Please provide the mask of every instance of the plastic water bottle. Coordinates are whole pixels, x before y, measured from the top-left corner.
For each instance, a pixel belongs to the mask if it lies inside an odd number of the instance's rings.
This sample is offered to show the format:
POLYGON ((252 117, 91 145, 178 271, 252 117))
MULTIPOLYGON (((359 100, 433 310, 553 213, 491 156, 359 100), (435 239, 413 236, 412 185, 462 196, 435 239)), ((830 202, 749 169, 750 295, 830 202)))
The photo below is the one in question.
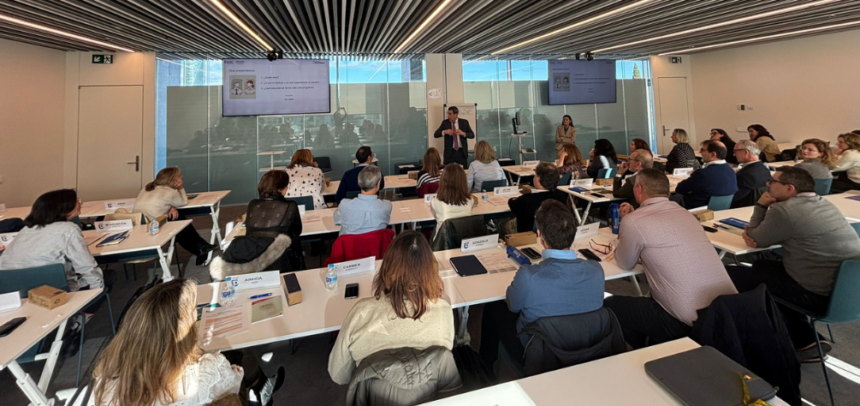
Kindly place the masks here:
POLYGON ((619 206, 616 202, 610 205, 610 219, 612 231, 615 235, 619 234, 620 224, 621 219, 620 218, 619 206))
POLYGON ((156 218, 152 218, 150 219, 149 228, 149 233, 152 237, 153 236, 157 235, 160 231, 160 225, 157 219, 156 218))
POLYGON ((336 273, 334 264, 329 264, 325 279, 326 283, 326 288, 329 290, 333 290, 337 288, 338 284, 338 277, 336 273))
POLYGON ((482 200, 485 202, 488 202, 489 198, 489 197, 488 193, 484 193, 482 196, 482 200))
POLYGON ((220 301, 221 306, 229 306, 233 303, 235 296, 235 280, 231 280, 231 277, 226 277, 225 281, 221 290, 220 298, 219 303, 220 301))

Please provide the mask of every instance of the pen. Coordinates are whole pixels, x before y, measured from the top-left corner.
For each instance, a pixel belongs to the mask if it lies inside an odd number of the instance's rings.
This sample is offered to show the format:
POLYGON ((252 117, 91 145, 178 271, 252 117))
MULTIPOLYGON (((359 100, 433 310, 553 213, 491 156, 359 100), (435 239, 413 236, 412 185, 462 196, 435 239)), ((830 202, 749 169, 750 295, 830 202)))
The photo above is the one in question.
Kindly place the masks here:
POLYGON ((725 230, 729 230, 728 228, 722 225, 715 223, 712 225, 717 228, 720 228, 725 230))
POLYGON ((265 293, 267 294, 262 294, 251 296, 250 299, 256 299, 268 297, 272 296, 272 293, 265 293))

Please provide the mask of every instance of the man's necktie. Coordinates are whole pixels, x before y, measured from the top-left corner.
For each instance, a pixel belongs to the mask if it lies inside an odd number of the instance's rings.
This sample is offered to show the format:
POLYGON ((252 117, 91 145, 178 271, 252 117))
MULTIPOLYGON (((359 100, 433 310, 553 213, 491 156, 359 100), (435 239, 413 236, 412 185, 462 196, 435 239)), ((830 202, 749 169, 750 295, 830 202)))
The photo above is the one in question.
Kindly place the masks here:
POLYGON ((453 147, 455 151, 459 150, 459 136, 456 131, 456 123, 452 121, 452 134, 454 138, 453 147))

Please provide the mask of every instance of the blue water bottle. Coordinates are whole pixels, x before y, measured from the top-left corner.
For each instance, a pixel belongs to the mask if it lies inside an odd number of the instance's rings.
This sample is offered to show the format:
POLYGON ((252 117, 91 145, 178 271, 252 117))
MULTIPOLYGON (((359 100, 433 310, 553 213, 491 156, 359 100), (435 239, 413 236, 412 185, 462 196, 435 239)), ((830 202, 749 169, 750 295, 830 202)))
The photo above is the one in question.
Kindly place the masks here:
POLYGON ((616 202, 610 205, 610 220, 612 231, 615 235, 619 234, 620 224, 621 219, 620 218, 619 206, 616 202))

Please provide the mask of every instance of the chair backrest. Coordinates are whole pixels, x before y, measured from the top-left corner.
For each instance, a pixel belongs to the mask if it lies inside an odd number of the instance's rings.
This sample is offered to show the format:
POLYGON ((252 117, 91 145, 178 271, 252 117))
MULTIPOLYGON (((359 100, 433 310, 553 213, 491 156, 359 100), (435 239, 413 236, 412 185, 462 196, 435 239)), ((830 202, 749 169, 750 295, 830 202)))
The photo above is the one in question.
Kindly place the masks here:
POLYGON ((322 266, 325 267, 332 263, 336 263, 375 256, 378 260, 383 258, 395 235, 394 231, 388 228, 384 229, 362 234, 354 235, 343 235, 338 237, 333 244, 331 254, 325 261, 322 266))
POLYGON ((416 191, 417 196, 423 198, 427 194, 432 194, 438 192, 439 182, 433 183, 426 183, 417 188, 416 191))
POLYGON ((10 270, 4 270, 0 271, 0 293, 4 293, 19 292, 21 298, 27 298, 29 290, 43 285, 47 285, 59 289, 69 291, 68 282, 63 264, 53 264, 38 267, 10 270))
POLYGON ((106 214, 104 217, 104 221, 123 220, 130 219, 135 227, 143 224, 143 214, 138 212, 139 213, 123 213, 119 211, 111 214, 106 214))
POLYGON ((491 192, 497 187, 503 187, 509 185, 506 179, 499 180, 487 181, 482 182, 481 191, 484 192, 491 192))
POLYGON ((733 195, 727 195, 723 196, 711 196, 707 208, 712 211, 728 210, 731 206, 733 195))
POLYGON ((557 184, 559 186, 565 186, 570 184, 571 174, 572 173, 566 173, 561 175, 557 184))
POLYGON ((857 234, 860 235, 860 223, 850 223, 850 224, 857 234))
POLYGON ((332 170, 331 164, 330 157, 320 156, 322 157, 314 157, 314 159, 317 163, 318 164, 318 168, 323 172, 331 172, 332 170))
POLYGON ((306 210, 314 210, 314 202, 312 196, 300 196, 298 197, 285 197, 286 200, 295 202, 298 205, 304 205, 306 210))
POLYGON ((431 244, 432 250, 437 251, 459 248, 463 239, 477 237, 487 235, 487 231, 482 214, 473 216, 445 220, 436 232, 436 234, 431 244))
POLYGON ((606 179, 614 177, 617 172, 617 168, 605 168, 598 170, 597 178, 602 178, 606 179))
POLYGON ((351 191, 347 191, 346 193, 346 197, 344 198, 352 199, 356 198, 360 193, 360 191, 358 190, 355 190, 351 191))
POLYGON ((847 260, 842 263, 836 278, 831 295, 827 313, 819 320, 826 323, 837 323, 852 322, 860 320, 860 297, 857 293, 860 289, 860 261, 854 260, 847 260))
POLYGON ((832 178, 828 179, 815 179, 815 188, 816 194, 820 196, 824 196, 829 195, 833 179, 832 178))

